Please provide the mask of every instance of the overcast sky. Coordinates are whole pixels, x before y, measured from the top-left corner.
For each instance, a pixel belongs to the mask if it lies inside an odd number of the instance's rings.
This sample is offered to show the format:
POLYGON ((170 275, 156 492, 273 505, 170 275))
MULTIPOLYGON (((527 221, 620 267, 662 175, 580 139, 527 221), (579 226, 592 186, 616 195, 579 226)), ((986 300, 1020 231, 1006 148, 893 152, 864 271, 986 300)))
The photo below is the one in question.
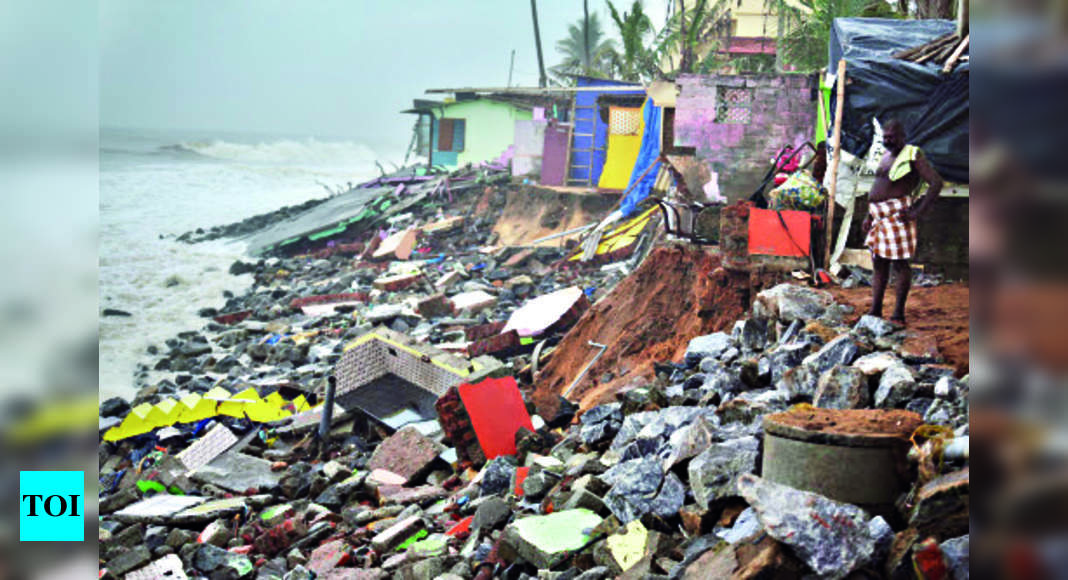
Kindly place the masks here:
MULTIPOLYGON (((263 133, 354 138, 374 142, 406 145, 414 117, 399 114, 428 88, 475 86, 504 86, 507 82, 511 49, 516 51, 513 85, 537 86, 538 73, 530 6, 526 0, 350 0, 307 1, 183 0, 148 2, 141 0, 102 0, 100 7, 100 107, 102 127, 117 127, 263 133)), ((559 61, 554 44, 566 34, 568 24, 582 17, 582 0, 541 0, 537 3, 546 68, 559 61)), ((647 0, 647 9, 657 25, 663 22, 665 0, 647 0)), ((613 30, 604 0, 590 0, 590 9, 600 13, 606 29, 613 30)), ((619 0, 618 9, 630 4, 619 0)))

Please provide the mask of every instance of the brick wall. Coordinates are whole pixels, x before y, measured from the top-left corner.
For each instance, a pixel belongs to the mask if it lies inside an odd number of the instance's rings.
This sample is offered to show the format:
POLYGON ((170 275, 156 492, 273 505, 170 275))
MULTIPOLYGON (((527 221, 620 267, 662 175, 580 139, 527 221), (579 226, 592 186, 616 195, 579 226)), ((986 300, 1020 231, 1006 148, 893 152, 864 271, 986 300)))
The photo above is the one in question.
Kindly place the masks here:
POLYGON ((813 100, 814 77, 798 75, 751 74, 747 75, 682 75, 676 80, 680 90, 676 103, 674 131, 675 146, 695 148, 697 158, 718 174, 720 192, 731 202, 748 198, 760 183, 770 167, 772 159, 785 144, 797 146, 813 138, 816 104, 813 100), (738 98, 727 108, 735 109, 724 118, 721 106, 728 96, 738 98))

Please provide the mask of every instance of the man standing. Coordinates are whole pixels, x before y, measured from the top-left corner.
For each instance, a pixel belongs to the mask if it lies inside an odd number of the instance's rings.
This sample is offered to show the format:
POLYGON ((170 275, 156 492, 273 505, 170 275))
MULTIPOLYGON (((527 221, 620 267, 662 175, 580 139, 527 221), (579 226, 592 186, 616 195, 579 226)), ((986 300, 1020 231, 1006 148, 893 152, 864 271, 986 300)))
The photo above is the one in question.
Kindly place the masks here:
POLYGON ((921 150, 913 145, 907 145, 903 127, 897 120, 891 120, 884 125, 883 143, 887 151, 883 157, 876 172, 874 184, 869 195, 869 213, 861 227, 867 235, 865 244, 872 251, 874 272, 872 283, 873 300, 869 314, 881 318, 884 296, 891 268, 897 277, 895 306, 891 321, 905 324, 905 305, 912 277, 909 261, 916 252, 916 220, 927 211, 938 195, 943 185, 942 179, 925 158, 921 150), (929 185, 925 196, 920 200, 913 200, 913 194, 918 190, 921 179, 929 185))

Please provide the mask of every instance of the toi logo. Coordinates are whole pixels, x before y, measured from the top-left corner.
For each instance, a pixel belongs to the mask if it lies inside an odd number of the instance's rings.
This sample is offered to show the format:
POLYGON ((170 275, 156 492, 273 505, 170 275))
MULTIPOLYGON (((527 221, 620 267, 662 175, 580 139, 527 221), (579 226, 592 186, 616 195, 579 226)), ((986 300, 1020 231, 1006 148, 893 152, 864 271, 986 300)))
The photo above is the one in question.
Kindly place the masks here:
POLYGON ((21 471, 20 476, 20 492, 19 503, 20 525, 19 535, 21 541, 84 541, 84 471, 21 471))

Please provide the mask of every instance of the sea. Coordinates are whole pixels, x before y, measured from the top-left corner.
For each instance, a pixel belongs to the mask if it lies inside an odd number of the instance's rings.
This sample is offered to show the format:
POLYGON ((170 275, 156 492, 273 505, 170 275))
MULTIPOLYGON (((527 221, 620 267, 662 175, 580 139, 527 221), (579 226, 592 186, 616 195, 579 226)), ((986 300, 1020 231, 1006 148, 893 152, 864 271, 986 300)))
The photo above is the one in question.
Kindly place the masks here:
POLYGON ((174 239, 186 231, 231 223, 285 206, 328 196, 330 192, 380 175, 376 160, 389 171, 403 160, 403 147, 370 144, 357 139, 203 131, 172 131, 137 129, 101 129, 99 157, 100 182, 99 309, 112 308, 132 314, 99 318, 99 392, 102 401, 115 395, 130 399, 135 394, 134 373, 138 363, 152 363, 146 349, 153 344, 165 351, 165 340, 184 330, 199 330, 207 321, 196 314, 202 308, 224 306, 224 290, 240 294, 252 283, 251 275, 233 276, 227 272, 233 261, 247 256, 244 239, 225 239, 194 244, 179 243, 174 239))

